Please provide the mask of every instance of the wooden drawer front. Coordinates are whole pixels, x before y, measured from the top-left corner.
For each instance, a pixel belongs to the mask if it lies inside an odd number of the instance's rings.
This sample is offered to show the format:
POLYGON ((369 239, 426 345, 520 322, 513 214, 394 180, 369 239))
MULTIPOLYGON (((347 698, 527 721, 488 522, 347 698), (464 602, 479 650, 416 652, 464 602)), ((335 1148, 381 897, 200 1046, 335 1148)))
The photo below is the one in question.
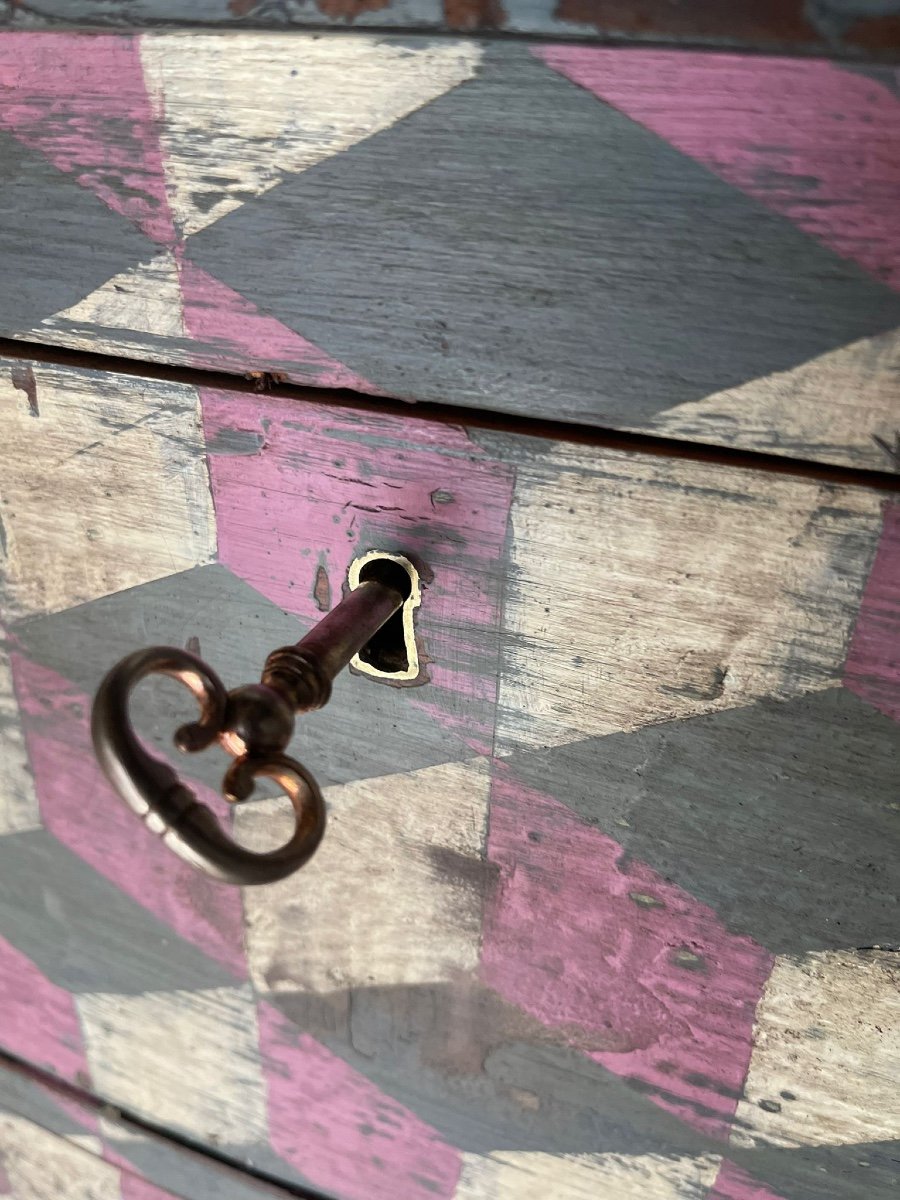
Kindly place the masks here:
POLYGON ((700 3, 675 7, 663 0, 644 0, 640 5, 620 0, 564 0, 555 7, 530 0, 506 0, 502 5, 484 0, 380 0, 376 10, 369 0, 324 0, 313 6, 290 4, 273 5, 267 0, 204 0, 202 8, 187 12, 182 4, 168 0, 146 0, 139 6, 102 0, 43 0, 39 8, 15 5, 0 13, 0 24, 23 30, 65 28, 73 23, 100 28, 184 24, 190 17, 223 30, 314 28, 333 26, 342 30, 348 25, 399 33, 409 29, 462 33, 505 31, 511 34, 556 36, 568 39, 646 42, 649 38, 666 42, 785 50, 818 48, 829 53, 889 52, 900 45, 897 0, 882 0, 877 5, 849 7, 836 0, 811 10, 798 0, 762 6, 753 0, 733 0, 727 5, 700 3))
MULTIPOLYGON (((3 363, 0 390, 7 444, 2 491, 6 581, 0 822, 0 983, 4 997, 3 1048, 135 1115, 288 1183, 299 1181, 346 1200, 572 1196, 812 1196, 823 1167, 887 1196, 890 1161, 878 1146, 898 1136, 894 1087, 897 1047, 896 955, 880 949, 896 939, 896 646, 900 593, 900 509, 870 489, 450 426, 408 417, 48 366, 3 363), (426 586, 416 625, 426 680, 403 689, 347 675, 326 710, 301 720, 296 751, 326 787, 331 823, 315 860, 285 883, 241 892, 199 877, 146 834, 105 785, 88 746, 89 701, 104 670, 124 652, 155 641, 198 648, 231 686, 254 679, 268 650, 295 639, 339 599, 351 559, 370 548, 405 552, 421 565, 426 586)), ((100 1125, 100 1143, 159 1186, 177 1188, 148 1139, 100 1125)), ((273 845, 287 819, 278 802, 260 799, 235 811, 236 831, 252 846, 273 845)), ((163 747, 176 723, 170 698, 153 693, 142 708, 145 736, 163 747)), ((209 798, 223 766, 199 759, 180 765, 209 798)))
POLYGON ((634 431, 874 469, 893 467, 900 307, 900 107, 893 68, 726 54, 349 34, 153 33, 137 35, 0 34, 0 164, 6 181, 0 267, 18 284, 0 296, 0 336, 144 359, 288 377, 295 382, 634 431))

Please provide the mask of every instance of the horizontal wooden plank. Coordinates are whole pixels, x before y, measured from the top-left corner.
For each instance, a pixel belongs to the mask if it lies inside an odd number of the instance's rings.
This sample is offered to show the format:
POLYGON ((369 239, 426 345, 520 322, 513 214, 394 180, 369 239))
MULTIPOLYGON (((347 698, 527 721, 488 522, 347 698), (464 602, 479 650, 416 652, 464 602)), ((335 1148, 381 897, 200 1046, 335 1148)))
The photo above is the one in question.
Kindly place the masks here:
POLYGON ((727 5, 708 0, 675 5, 666 0, 564 0, 554 5, 547 0, 350 0, 288 0, 274 5, 270 0, 203 0, 188 6, 181 0, 145 0, 139 5, 113 0, 45 0, 27 5, 9 0, 0 9, 0 21, 15 29, 44 29, 70 25, 115 26, 197 25, 231 28, 345 27, 432 30, 447 32, 504 32, 595 40, 667 41, 753 48, 822 48, 833 52, 890 51, 900 47, 900 6, 896 0, 822 0, 813 6, 797 0, 732 0, 727 5))
POLYGON ((7 1062, 0 1067, 0 1193, 12 1200, 161 1200, 213 1200, 224 1195, 239 1200, 284 1200, 302 1193, 271 1185, 232 1169, 207 1156, 134 1125, 111 1108, 81 1102, 77 1094, 42 1082, 40 1078, 7 1062))
POLYGON ((751 56, 377 35, 280 33, 97 35, 0 32, 0 163, 7 181, 0 231, 0 269, 17 283, 0 297, 0 336, 150 360, 253 373, 397 398, 545 417, 855 466, 894 467, 900 415, 896 385, 900 320, 900 171, 895 153, 900 114, 894 69, 751 56))
MULTIPOLYGON (((723 1200, 879 1200, 896 1192, 898 1019, 896 722, 900 715, 900 508, 873 489, 447 426, 407 417, 41 365, 0 364, 5 456, 3 481, 5 674, 0 792, 0 1045, 145 1120, 281 1180, 344 1200, 631 1196, 723 1200), (402 552, 421 565, 425 586, 415 622, 424 677, 412 688, 347 674, 324 711, 302 718, 296 751, 324 785, 330 825, 316 858, 292 880, 242 893, 197 875, 148 834, 105 785, 90 751, 89 699, 118 656, 153 642, 198 648, 231 686, 254 679, 268 650, 298 638, 340 594, 352 559, 372 549, 402 552)), ((162 753, 190 706, 170 689, 151 689, 136 708, 143 736, 162 753)), ((290 824, 279 800, 263 797, 237 810, 236 834, 255 847, 275 844, 290 824)), ((224 764, 196 756, 179 767, 210 797, 224 764)))

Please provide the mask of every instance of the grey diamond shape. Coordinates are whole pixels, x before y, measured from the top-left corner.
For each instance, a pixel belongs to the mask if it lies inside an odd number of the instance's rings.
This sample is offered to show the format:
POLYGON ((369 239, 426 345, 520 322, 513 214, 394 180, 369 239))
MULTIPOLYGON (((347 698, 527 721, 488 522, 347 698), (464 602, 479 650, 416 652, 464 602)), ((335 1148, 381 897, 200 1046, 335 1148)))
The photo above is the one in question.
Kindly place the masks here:
POLYGON ((640 422, 667 408, 806 361, 834 347, 900 325, 900 297, 650 132, 537 62, 526 50, 502 46, 489 51, 481 74, 384 131, 294 177, 188 240, 191 259, 387 392, 398 396, 599 422, 640 422))

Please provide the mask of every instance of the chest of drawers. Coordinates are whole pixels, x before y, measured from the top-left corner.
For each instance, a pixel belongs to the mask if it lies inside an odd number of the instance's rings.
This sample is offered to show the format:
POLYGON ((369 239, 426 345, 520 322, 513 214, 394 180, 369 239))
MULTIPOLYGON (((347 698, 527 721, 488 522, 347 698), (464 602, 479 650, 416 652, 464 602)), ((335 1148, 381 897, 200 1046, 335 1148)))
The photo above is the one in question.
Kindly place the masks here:
MULTIPOLYGON (((0 838, 0 1193, 119 1200, 316 1195, 343 1200, 594 1200, 599 1197, 789 1200, 893 1196, 897 1180, 897 724, 900 707, 900 511, 896 503, 898 106, 892 68, 733 55, 364 33, 0 33, 0 144, 6 176, 0 234, 2 608, 0 838), (231 888, 200 875, 134 821, 103 778, 89 743, 90 703, 106 670, 125 653, 159 642, 202 654, 230 688, 256 678, 268 651, 301 637, 345 595, 353 563, 374 550, 408 557, 421 580, 411 678, 343 672, 328 707, 300 719, 294 748, 322 785, 330 823, 314 859, 290 879, 262 887, 231 888)), ((229 808, 219 797, 223 758, 180 759, 183 776, 251 849, 283 841, 292 818, 273 794, 229 808)), ((141 692, 136 715, 146 745, 163 755, 190 705, 166 685, 141 692)))

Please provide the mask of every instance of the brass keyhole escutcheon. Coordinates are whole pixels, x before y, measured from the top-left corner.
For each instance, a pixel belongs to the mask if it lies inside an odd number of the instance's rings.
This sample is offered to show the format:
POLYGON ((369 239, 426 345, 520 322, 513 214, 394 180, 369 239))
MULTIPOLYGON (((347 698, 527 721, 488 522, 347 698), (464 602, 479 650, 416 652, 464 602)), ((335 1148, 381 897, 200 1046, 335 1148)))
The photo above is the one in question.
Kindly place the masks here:
POLYGON ((330 699, 333 679, 352 662, 359 671, 376 679, 410 683, 418 678, 420 666, 412 615, 421 602, 419 573, 408 557, 374 550, 353 562, 344 598, 297 643, 274 650, 267 656, 260 681, 227 691, 216 673, 199 657, 178 647, 156 646, 129 655, 110 670, 97 691, 91 715, 94 750, 106 776, 132 811, 175 853, 200 870, 224 882, 245 885, 275 882, 297 871, 315 852, 325 831, 326 806, 316 780, 303 764, 286 753, 297 715, 323 707, 330 699), (132 692, 142 678, 160 673, 176 679, 193 693, 200 710, 198 719, 175 731, 175 744, 184 752, 197 752, 217 743, 234 757, 221 785, 224 797, 237 804, 251 798, 258 778, 273 779, 291 801, 295 815, 295 829, 287 844, 260 854, 237 844, 169 765, 150 754, 137 736, 128 711, 132 692))
POLYGON ((394 588, 404 596, 404 603, 375 634, 352 660, 350 665, 358 672, 376 680, 394 683, 411 683, 418 680, 420 673, 420 660, 414 625, 415 612, 421 603, 421 582, 417 567, 405 556, 374 549, 351 562, 348 574, 348 584, 351 591, 370 580, 394 588))

